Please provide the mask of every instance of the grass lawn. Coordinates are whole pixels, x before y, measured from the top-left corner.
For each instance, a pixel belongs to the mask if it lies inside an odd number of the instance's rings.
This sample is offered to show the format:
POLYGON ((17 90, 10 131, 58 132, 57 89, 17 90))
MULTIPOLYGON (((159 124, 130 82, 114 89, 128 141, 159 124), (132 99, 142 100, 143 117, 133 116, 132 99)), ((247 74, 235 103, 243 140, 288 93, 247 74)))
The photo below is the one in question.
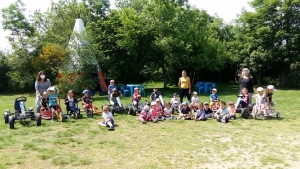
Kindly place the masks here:
MULTIPOLYGON (((138 116, 130 116, 125 112, 116 114, 114 118, 116 122, 116 130, 111 132, 104 127, 98 128, 97 124, 101 119, 101 114, 91 119, 85 117, 76 120, 72 118, 62 123, 43 120, 40 127, 35 126, 34 122, 24 123, 16 122, 14 130, 10 130, 8 124, 4 124, 4 118, 0 119, 0 168, 154 168, 253 168, 300 168, 300 105, 300 90, 279 89, 274 94, 274 100, 276 104, 276 108, 281 114, 281 119, 271 118, 264 120, 245 119, 239 118, 226 124, 217 123, 213 118, 205 122, 201 122, 178 120, 172 120, 163 122, 143 124, 138 120, 138 116)), ((220 99, 227 102, 236 101, 237 85, 218 85, 218 92, 220 99)), ((14 99, 19 95, 0 95, 0 109, 3 113, 6 108, 13 110, 14 99)), ((178 92, 178 88, 163 89, 165 101, 169 101, 173 93, 178 92)), ((94 96, 95 103, 99 108, 103 102, 107 103, 107 96, 94 96)), ((28 99, 26 107, 34 106, 35 99, 33 94, 24 94, 28 99)), ((200 102, 209 101, 209 94, 200 94, 200 102)), ((131 98, 121 98, 123 104, 128 104, 131 98)), ((153 84, 148 84, 146 94, 149 95, 153 84)), ((149 98, 142 98, 143 101, 149 98)))

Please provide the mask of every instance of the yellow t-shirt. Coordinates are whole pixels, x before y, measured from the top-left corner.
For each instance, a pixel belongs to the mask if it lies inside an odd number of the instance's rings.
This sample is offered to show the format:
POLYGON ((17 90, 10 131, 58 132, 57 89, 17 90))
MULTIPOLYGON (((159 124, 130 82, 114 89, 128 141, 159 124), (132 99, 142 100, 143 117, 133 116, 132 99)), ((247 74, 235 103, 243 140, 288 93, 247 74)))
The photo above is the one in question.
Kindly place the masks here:
POLYGON ((184 89, 188 89, 189 87, 190 78, 188 77, 184 78, 182 77, 180 78, 181 86, 180 87, 184 89))

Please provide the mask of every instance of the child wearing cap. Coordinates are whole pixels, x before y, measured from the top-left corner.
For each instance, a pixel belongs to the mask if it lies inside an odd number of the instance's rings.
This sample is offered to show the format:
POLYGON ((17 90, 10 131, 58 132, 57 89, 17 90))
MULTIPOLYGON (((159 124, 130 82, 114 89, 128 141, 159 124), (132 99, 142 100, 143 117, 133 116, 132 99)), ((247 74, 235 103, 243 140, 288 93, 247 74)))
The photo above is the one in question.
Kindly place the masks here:
POLYGON ((229 119, 234 120, 236 120, 236 109, 234 104, 235 103, 231 101, 230 103, 229 101, 229 107, 227 108, 229 112, 229 119))
POLYGON ((151 102, 156 101, 157 98, 159 98, 159 94, 158 89, 156 86, 153 88, 153 91, 150 96, 150 100, 151 102))
POLYGON ((272 85, 268 85, 266 90, 265 95, 266 102, 268 106, 275 106, 274 102, 272 100, 273 92, 275 89, 276 88, 272 85))
POLYGON ((121 109, 123 107, 121 102, 120 98, 122 95, 122 93, 115 88, 111 91, 113 92, 110 94, 110 104, 114 105, 112 104, 118 104, 118 105, 121 109))
POLYGON ((256 106, 259 106, 259 111, 260 109, 261 114, 263 114, 265 103, 264 90, 262 87, 258 87, 257 90, 257 94, 252 97, 256 99, 256 104, 253 109, 252 114, 254 117, 255 115, 256 112, 255 112, 258 107, 256 106))
POLYGON ((182 102, 182 107, 180 111, 180 113, 177 119, 178 120, 182 118, 185 120, 191 120, 192 118, 192 112, 190 108, 189 106, 188 108, 188 102, 184 102, 183 104, 182 102))
POLYGON ((212 89, 212 94, 210 96, 210 106, 211 110, 214 104, 215 104, 215 100, 219 100, 219 97, 217 93, 217 89, 215 88, 212 89))
POLYGON ((198 106, 199 100, 197 93, 197 92, 194 91, 193 93, 193 97, 191 98, 191 102, 190 106, 191 110, 196 111, 198 106))
POLYGON ((114 130, 114 121, 112 113, 109 110, 111 109, 107 106, 104 106, 103 108, 102 119, 103 117, 103 122, 99 122, 98 125, 101 126, 105 126, 103 127, 109 126, 109 129, 107 129, 111 131, 114 130))
POLYGON ((110 80, 110 85, 108 87, 108 98, 110 102, 110 97, 112 92, 114 91, 112 90, 117 88, 115 84, 115 81, 114 80, 110 80))
POLYGON ((47 89, 48 95, 49 105, 50 109, 52 112, 53 114, 55 110, 59 103, 58 104, 59 99, 58 98, 59 90, 58 88, 54 86, 55 87, 50 87, 47 89))
POLYGON ((215 113, 215 115, 217 122, 227 123, 229 120, 228 114, 229 112, 227 108, 226 107, 226 103, 225 101, 221 101, 219 110, 215 113))
POLYGON ((139 118, 144 125, 145 123, 146 125, 147 121, 151 121, 155 122, 155 119, 153 117, 151 112, 150 111, 150 107, 146 105, 141 112, 139 118))
POLYGON ((150 112, 152 117, 152 121, 155 123, 158 122, 158 115, 156 109, 156 102, 151 102, 150 108, 149 112, 150 112))
POLYGON ((205 115, 204 106, 203 108, 203 103, 199 103, 197 113, 196 111, 195 117, 195 121, 206 121, 207 119, 205 115))
POLYGON ((83 92, 83 97, 81 98, 82 102, 82 106, 83 106, 85 112, 87 112, 87 110, 89 107, 90 109, 92 105, 91 104, 91 99, 92 101, 91 95, 90 97, 88 93, 90 92, 87 90, 83 90, 82 94, 83 92))
POLYGON ((210 103, 206 102, 204 104, 204 109, 206 118, 208 118, 212 117, 212 113, 213 113, 209 106, 209 104, 210 103))

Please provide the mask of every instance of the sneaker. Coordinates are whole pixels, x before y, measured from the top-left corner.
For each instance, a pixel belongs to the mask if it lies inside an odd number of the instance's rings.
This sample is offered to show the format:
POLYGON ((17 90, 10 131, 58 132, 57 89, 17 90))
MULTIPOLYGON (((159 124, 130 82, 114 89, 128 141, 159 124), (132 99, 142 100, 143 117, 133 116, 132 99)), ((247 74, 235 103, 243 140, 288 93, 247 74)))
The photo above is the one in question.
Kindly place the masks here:
POLYGON ((153 120, 154 123, 157 123, 158 121, 158 119, 153 120))
POLYGON ((223 123, 227 122, 223 119, 220 121, 223 123))
POLYGON ((113 125, 112 127, 111 125, 111 128, 110 126, 108 130, 111 131, 115 130, 113 125))
POLYGON ((148 122, 146 121, 141 122, 144 124, 145 124, 148 122))

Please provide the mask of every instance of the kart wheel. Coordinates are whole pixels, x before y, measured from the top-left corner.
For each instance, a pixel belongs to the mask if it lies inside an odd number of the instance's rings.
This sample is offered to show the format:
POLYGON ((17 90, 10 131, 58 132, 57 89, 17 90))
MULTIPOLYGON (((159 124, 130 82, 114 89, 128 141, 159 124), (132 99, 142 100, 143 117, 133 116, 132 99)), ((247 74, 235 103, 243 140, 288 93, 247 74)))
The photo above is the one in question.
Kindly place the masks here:
POLYGON ((241 115, 242 117, 246 119, 248 119, 250 115, 251 112, 250 111, 248 108, 244 108, 243 110, 242 108, 241 115))
POLYGON ((276 118, 280 118, 280 113, 278 111, 276 114, 276 118))
POLYGON ((5 111, 4 116, 4 120, 6 124, 9 122, 9 116, 7 111, 5 111))
POLYGON ((135 116, 136 114, 136 113, 133 108, 134 107, 130 107, 129 110, 129 114, 135 116))
POLYGON ((56 111, 55 114, 56 112, 56 117, 58 122, 62 122, 63 120, 63 114, 56 111))
POLYGON ((41 125, 41 114, 40 113, 36 113, 35 120, 36 118, 36 125, 39 126, 41 125))
POLYGON ((76 111, 74 113, 74 119, 78 119, 79 117, 79 113, 80 112, 76 111))
POLYGON ((9 116, 9 123, 10 129, 14 129, 15 118, 13 116, 9 116))
POLYGON ((92 118, 92 112, 89 108, 86 113, 87 113, 87 117, 90 118, 92 118))

